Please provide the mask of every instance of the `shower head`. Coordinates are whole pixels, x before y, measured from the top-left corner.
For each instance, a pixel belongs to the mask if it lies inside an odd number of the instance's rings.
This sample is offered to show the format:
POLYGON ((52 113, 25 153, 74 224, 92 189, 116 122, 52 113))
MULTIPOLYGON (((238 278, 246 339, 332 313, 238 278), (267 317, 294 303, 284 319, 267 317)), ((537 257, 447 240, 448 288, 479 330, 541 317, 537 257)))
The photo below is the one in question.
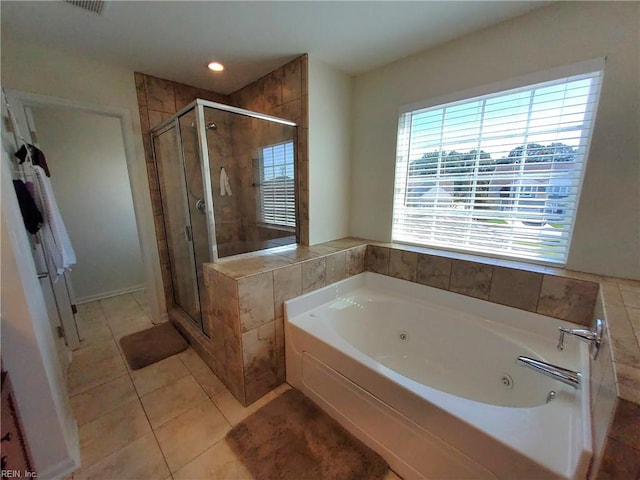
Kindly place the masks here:
POLYGON ((217 126, 214 122, 209 122, 211 123, 206 124, 206 129, 209 130, 217 130, 218 127, 217 126))

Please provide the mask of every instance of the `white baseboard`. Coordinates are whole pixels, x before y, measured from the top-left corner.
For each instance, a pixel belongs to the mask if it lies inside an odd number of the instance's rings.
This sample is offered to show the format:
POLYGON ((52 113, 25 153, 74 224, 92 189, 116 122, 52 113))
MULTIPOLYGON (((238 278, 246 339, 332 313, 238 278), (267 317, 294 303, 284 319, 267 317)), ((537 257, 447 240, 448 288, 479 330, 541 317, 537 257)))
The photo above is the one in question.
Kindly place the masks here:
POLYGON ((65 479, 69 477, 80 467, 80 463, 72 458, 68 458, 42 471, 37 472, 38 476, 37 478, 44 479, 50 479, 61 480, 65 479))
POLYGON ((133 292, 143 290, 146 288, 145 284, 138 285, 127 287, 120 289, 82 297, 76 298, 76 304, 80 304, 87 303, 108 298, 133 292))
POLYGON ((168 313, 165 313, 160 315, 160 321, 157 323, 152 320, 152 322, 154 325, 158 325, 169 321, 169 317, 168 313))

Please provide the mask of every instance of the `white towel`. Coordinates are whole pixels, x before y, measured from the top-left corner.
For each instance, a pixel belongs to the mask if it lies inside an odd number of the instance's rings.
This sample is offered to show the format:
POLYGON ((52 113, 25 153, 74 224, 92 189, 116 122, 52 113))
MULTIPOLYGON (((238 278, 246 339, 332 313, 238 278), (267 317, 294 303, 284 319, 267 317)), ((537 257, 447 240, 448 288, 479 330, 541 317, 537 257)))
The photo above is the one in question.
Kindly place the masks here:
POLYGON ((39 205, 44 219, 42 230, 46 248, 59 276, 63 274, 65 270, 76 263, 76 256, 71 244, 69 236, 59 211, 52 187, 50 181, 45 172, 41 167, 34 165, 33 168, 35 172, 39 205))
POLYGON ((229 178, 224 167, 222 167, 220 171, 220 195, 222 196, 229 195, 227 196, 232 196, 232 190, 231 190, 229 178))

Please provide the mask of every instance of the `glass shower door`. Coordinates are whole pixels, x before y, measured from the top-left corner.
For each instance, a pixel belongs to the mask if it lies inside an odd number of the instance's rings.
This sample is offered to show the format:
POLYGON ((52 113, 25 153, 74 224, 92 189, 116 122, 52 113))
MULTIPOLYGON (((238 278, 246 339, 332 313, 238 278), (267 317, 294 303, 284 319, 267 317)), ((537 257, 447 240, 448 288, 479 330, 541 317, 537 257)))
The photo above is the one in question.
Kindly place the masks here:
POLYGON ((173 287, 174 302, 194 321, 201 331, 203 326, 201 310, 199 283, 203 285, 201 270, 203 266, 198 267, 198 257, 194 243, 192 215, 190 201, 189 178, 187 173, 178 124, 177 120, 153 137, 153 145, 158 173, 164 221, 173 287))
MULTIPOLYGON (((196 110, 194 109, 179 117, 179 123, 186 191, 186 200, 191 228, 191 244, 194 256, 197 288, 201 304, 206 300, 207 293, 205 288, 203 264, 211 261, 209 234, 207 223, 205 193, 198 133, 196 122, 196 110)), ((202 319, 202 332, 208 335, 208 323, 202 319)))

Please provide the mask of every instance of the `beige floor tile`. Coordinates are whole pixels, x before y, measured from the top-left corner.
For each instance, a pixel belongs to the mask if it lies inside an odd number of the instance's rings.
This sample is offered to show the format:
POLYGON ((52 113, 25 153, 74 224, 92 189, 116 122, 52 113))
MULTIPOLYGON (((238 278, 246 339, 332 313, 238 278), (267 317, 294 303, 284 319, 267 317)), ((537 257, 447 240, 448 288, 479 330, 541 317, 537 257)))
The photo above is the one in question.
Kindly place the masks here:
POLYGON ((128 294, 120 295, 101 300, 100 301, 101 306, 106 314, 112 313, 117 311, 121 311, 129 309, 129 308, 138 307, 138 305, 135 299, 132 295, 128 294))
POLYGON ((150 328, 154 326, 148 316, 142 313, 136 317, 132 317, 110 321, 109 322, 114 338, 118 341, 124 336, 143 330, 150 328))
POLYGON ((209 399, 199 403, 156 429, 155 433, 165 458, 171 471, 174 472, 192 460, 224 437, 231 428, 229 424, 213 403, 209 399))
POLYGON ((94 364, 109 358, 120 355, 120 352, 113 338, 109 338, 108 340, 81 348, 73 352, 73 362, 77 362, 81 364, 94 364))
POLYGON ((89 363, 73 362, 69 368, 68 385, 70 395, 75 395, 105 383, 119 377, 127 372, 123 359, 119 356, 115 356, 93 363, 89 363))
POLYGON ((233 426, 245 419, 248 416, 278 396, 274 391, 269 393, 248 407, 243 407, 227 389, 225 391, 214 396, 213 401, 225 417, 229 423, 233 426))
POLYGON ((138 399, 136 399, 117 408, 80 427, 79 430, 82 466, 86 468, 122 448, 151 431, 150 426, 138 399))
POLYGON ((205 391, 211 398, 227 389, 224 385, 192 348, 188 348, 188 349, 180 353, 179 356, 188 369, 205 391))
POLYGON ((136 318, 142 316, 146 316, 143 308, 136 303, 135 306, 128 307, 125 309, 117 310, 107 313, 106 316, 107 321, 110 323, 114 321, 125 321, 132 318, 136 318))
POLYGON ((640 288, 636 287, 624 286, 619 286, 620 291, 623 301, 625 305, 631 307, 640 308, 640 288))
POLYGON ((79 425, 83 425, 113 410, 126 403, 137 399, 137 395, 129 375, 123 375, 118 378, 74 396, 70 400, 74 413, 79 425))
POLYGON ((189 375, 178 380, 171 385, 160 388, 140 398, 152 426, 156 428, 179 415, 190 408, 193 404, 207 400, 209 400, 205 392, 191 375, 189 375))
POLYGON ((77 314, 83 317, 88 319, 97 316, 104 316, 104 311, 100 301, 93 302, 85 303, 77 305, 77 314))
POLYGON ((143 396, 153 391, 168 385, 172 384, 179 379, 189 375, 189 371, 178 357, 179 356, 175 355, 161 361, 141 369, 132 371, 131 373, 135 387, 139 395, 143 396))
POLYGON ((169 474, 167 466, 153 434, 148 433, 93 465, 74 474, 74 480, 165 480, 169 474))
POLYGON ((93 312, 80 313, 80 311, 73 316, 79 328, 91 329, 96 327, 106 322, 106 316, 102 310, 98 311, 97 310, 93 312))
POLYGON ((89 327, 81 325, 83 324, 78 322, 78 331, 81 341, 81 348, 85 348, 88 346, 99 344, 114 338, 105 318, 101 321, 93 324, 89 327))
POLYGON ((240 460, 230 448, 227 444, 225 440, 221 440, 195 459, 173 474, 174 480, 252 480, 253 477, 240 460))

